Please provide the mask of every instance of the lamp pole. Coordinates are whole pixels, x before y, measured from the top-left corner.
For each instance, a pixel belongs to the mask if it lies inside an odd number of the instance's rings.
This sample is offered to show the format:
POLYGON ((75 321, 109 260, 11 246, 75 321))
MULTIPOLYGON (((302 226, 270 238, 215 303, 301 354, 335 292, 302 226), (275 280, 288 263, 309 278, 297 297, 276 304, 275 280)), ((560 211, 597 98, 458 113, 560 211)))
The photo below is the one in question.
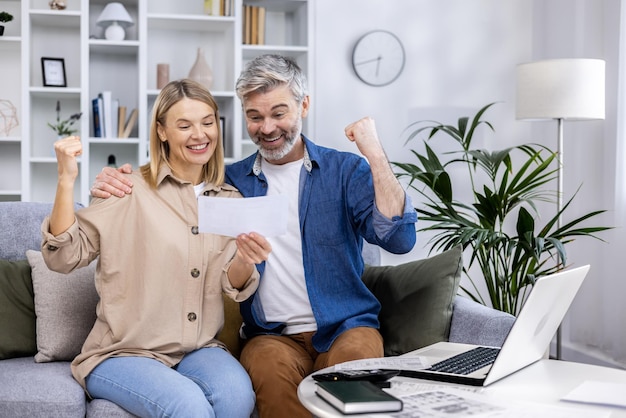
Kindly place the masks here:
MULTIPOLYGON (((563 145, 563 118, 557 118, 558 126, 557 162, 558 166, 557 177, 557 198, 556 202, 557 218, 557 230, 560 229, 562 224, 561 213, 563 201, 563 145)), ((561 361, 562 357, 561 349, 562 351, 562 324, 560 324, 556 333, 556 359, 561 361)), ((562 265, 564 261, 557 251, 558 262, 562 265)))

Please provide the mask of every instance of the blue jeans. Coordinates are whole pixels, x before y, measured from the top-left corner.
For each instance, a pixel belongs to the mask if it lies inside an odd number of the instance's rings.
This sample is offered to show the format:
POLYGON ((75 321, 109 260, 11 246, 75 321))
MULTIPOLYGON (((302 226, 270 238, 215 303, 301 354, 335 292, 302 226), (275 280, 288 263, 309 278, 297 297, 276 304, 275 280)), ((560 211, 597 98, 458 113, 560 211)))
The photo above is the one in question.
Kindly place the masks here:
POLYGON ((248 375, 239 362, 226 351, 220 348, 201 348, 186 355, 177 366, 171 368, 156 360, 143 357, 112 357, 99 364, 86 378, 87 389, 91 397, 105 399, 115 403, 138 417, 216 417, 221 418, 250 417, 255 405, 255 395, 248 375))

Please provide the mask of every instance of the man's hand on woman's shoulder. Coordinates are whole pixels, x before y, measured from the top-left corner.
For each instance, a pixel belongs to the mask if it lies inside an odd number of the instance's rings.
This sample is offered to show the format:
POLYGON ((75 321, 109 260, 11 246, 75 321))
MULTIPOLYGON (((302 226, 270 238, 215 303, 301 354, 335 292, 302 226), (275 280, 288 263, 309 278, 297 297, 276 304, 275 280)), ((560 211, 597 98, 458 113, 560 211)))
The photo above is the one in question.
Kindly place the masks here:
POLYGON ((130 174, 132 171, 132 165, 127 163, 118 168, 108 167, 104 167, 96 177, 96 179, 90 191, 92 196, 106 199, 112 196, 123 197, 127 194, 131 194, 133 185, 131 181, 123 174, 130 174))

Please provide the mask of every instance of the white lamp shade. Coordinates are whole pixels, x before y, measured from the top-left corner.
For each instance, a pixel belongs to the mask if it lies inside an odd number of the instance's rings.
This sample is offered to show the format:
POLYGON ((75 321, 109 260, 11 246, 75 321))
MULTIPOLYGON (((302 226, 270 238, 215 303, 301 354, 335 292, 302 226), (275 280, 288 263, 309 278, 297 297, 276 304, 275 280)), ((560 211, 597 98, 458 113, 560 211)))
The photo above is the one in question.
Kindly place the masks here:
POLYGON ((605 61, 597 59, 555 59, 517 65, 517 86, 516 119, 567 119, 580 120, 605 118, 605 61))
POLYGON ((125 28, 133 25, 134 22, 122 3, 116 2, 112 2, 107 4, 98 18, 96 22, 98 26, 105 27, 109 26, 115 22, 119 25, 125 28))

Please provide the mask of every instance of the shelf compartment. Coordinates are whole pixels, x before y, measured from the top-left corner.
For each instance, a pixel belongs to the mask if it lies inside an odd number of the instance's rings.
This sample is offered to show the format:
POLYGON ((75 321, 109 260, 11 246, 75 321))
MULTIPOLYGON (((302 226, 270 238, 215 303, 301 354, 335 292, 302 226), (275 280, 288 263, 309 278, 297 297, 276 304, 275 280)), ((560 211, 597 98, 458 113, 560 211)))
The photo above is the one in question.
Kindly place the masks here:
POLYGON ((235 21, 234 17, 220 17, 201 15, 183 15, 169 14, 165 15, 157 14, 148 14, 148 30, 180 31, 201 32, 225 32, 230 30, 234 25, 235 21))
POLYGON ((15 190, 21 190, 21 185, 19 173, 21 172, 21 154, 20 150, 21 144, 19 141, 12 141, 7 138, 2 138, 0 141, 0 165, 3 169, 4 175, 0 176, 0 193, 15 195, 15 190))
POLYGON ((140 164, 138 146, 138 140, 133 141, 120 139, 116 141, 113 140, 100 143, 100 139, 96 138, 89 142, 89 179, 94 179, 108 163, 108 157, 114 154, 118 167, 126 163, 130 163, 134 170, 138 169, 140 164))
POLYGON ((64 62, 67 87, 79 87, 81 83, 81 68, 80 16, 79 12, 37 11, 31 12, 30 40, 31 47, 29 56, 30 70, 29 86, 42 87, 43 85, 41 62, 41 57, 62 58, 64 62))
MULTIPOLYGON (((30 201, 47 202, 53 202, 57 187, 57 176, 58 178, 56 159, 51 158, 52 163, 47 161, 42 162, 31 160, 30 165, 31 178, 30 185, 30 201)), ((80 201, 80 173, 74 186, 74 201, 80 201)))
POLYGON ((223 31, 193 31, 180 29, 172 30, 163 30, 149 25, 147 48, 147 72, 146 89, 155 89, 156 83, 157 63, 167 63, 170 67, 170 80, 174 80, 187 77, 196 59, 198 48, 202 48, 207 62, 213 73, 213 83, 211 87, 211 91, 232 91, 235 83, 234 72, 235 52, 233 48, 235 25, 229 24, 223 31))
POLYGON ((30 120, 30 157, 35 158, 43 158, 42 162, 47 161, 48 157, 55 163, 53 144, 58 139, 55 131, 46 124, 49 123, 55 124, 57 115, 56 108, 57 99, 60 103, 61 109, 60 116, 62 120, 68 119, 71 115, 82 111, 83 114, 80 120, 74 124, 73 128, 80 132, 86 117, 85 109, 80 109, 80 92, 67 93, 62 89, 53 88, 58 91, 51 92, 47 91, 31 91, 31 113, 39 116, 30 120))
MULTIPOLYGON (((257 0, 253 1, 244 1, 243 4, 258 7, 263 7, 266 9, 265 20, 265 45, 302 46, 308 45, 308 29, 307 18, 309 2, 304 0, 257 0)), ((242 22, 245 26, 245 18, 242 18, 242 22)))

